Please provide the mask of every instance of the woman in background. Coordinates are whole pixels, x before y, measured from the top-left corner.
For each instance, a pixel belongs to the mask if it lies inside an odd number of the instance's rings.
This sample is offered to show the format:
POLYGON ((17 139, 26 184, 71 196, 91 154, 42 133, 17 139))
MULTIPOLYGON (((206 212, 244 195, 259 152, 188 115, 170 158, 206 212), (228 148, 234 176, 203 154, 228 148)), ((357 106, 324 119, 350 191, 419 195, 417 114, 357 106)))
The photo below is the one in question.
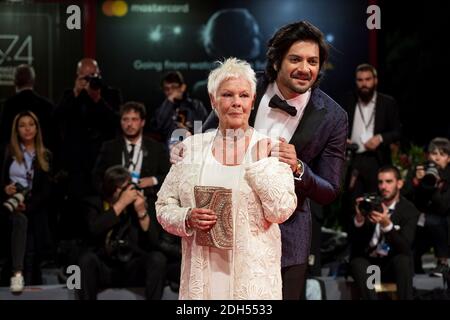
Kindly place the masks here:
POLYGON ((39 122, 35 114, 27 110, 17 115, 13 122, 10 144, 6 148, 1 166, 0 181, 2 188, 2 211, 9 215, 11 222, 11 264, 12 274, 10 288, 13 293, 20 293, 23 289, 25 284, 41 284, 40 256, 49 242, 48 221, 46 206, 50 197, 50 153, 43 144, 39 122))

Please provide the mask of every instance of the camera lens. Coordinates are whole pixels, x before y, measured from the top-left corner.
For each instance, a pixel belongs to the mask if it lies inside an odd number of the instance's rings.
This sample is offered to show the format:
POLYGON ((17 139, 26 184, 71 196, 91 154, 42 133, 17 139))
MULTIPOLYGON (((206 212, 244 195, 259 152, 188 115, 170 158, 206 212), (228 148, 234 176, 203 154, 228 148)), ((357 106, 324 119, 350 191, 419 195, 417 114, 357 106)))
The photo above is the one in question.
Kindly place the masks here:
POLYGON ((9 211, 11 212, 11 213, 15 211, 19 205, 21 203, 24 201, 24 197, 23 194, 19 193, 17 193, 15 194, 3 203, 4 207, 9 211))

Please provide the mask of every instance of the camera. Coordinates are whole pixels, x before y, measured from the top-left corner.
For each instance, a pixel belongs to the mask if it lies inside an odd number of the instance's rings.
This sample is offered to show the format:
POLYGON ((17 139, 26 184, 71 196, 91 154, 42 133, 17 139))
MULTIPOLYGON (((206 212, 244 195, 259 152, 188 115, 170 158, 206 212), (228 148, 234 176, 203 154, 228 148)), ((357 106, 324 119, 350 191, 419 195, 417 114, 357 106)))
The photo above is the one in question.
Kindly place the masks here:
POLYGON ((121 239, 117 239, 112 241, 111 242, 111 247, 110 256, 114 259, 123 262, 129 262, 133 255, 133 251, 130 246, 128 240, 121 239))
POLYGON ((354 155, 358 149, 359 148, 358 144, 354 143, 349 143, 351 144, 347 144, 346 148, 346 152, 351 154, 354 155))
POLYGON ((358 203, 358 208, 362 215, 365 216, 369 215, 372 211, 382 212, 383 211, 382 204, 382 197, 377 194, 371 193, 369 194, 364 194, 363 197, 362 201, 358 203))
POLYGON ((128 262, 132 258, 133 254, 133 250, 128 239, 129 235, 129 223, 121 223, 108 232, 105 243, 105 249, 108 256, 113 260, 124 262, 128 262))
POLYGON ((20 204, 24 202, 29 191, 30 190, 19 183, 15 183, 16 191, 16 193, 7 199, 3 204, 3 205, 7 210, 11 212, 11 213, 15 211, 19 205, 20 204))
POLYGON ((423 165, 424 166, 425 174, 423 178, 421 180, 421 185, 424 189, 429 190, 435 189, 440 178, 438 169, 435 163, 431 162, 428 162, 423 165))
POLYGON ((142 191, 143 189, 139 187, 139 184, 138 183, 130 182, 129 185, 132 185, 132 190, 142 191))
POLYGON ((85 80, 89 82, 89 85, 92 90, 99 90, 104 86, 102 78, 99 74, 92 74, 94 75, 89 75, 84 77, 85 80))

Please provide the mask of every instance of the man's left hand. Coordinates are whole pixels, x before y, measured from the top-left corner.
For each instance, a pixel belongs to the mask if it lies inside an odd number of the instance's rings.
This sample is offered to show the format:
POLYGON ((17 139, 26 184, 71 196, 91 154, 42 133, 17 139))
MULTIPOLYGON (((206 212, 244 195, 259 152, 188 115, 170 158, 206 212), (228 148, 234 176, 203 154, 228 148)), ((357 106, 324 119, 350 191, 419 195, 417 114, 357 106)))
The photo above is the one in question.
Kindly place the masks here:
POLYGON ((368 140, 364 145, 367 150, 372 151, 376 150, 381 143, 381 136, 377 134, 368 140))
POLYGON ((386 228, 391 222, 390 218, 388 214, 388 209, 383 202, 382 205, 383 210, 382 212, 372 211, 369 216, 369 220, 373 223, 379 223, 381 227, 386 228))
POLYGON ((154 186, 154 181, 153 177, 144 177, 139 180, 139 186, 142 190, 143 189, 154 186))
POLYGON ((270 156, 273 157, 277 157, 280 161, 288 164, 291 168, 293 172, 295 172, 297 165, 297 154, 294 145, 287 142, 285 138, 281 137, 279 137, 279 143, 274 146, 271 150, 270 156))

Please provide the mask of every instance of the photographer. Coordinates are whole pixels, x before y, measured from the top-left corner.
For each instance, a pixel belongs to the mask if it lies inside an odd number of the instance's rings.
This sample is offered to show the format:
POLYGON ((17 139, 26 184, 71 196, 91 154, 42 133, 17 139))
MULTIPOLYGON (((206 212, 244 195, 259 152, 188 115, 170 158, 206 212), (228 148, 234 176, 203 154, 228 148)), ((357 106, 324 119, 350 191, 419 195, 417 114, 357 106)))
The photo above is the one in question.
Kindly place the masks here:
POLYGON ((48 218, 47 213, 51 190, 50 175, 50 153, 43 144, 40 125, 36 115, 28 110, 18 114, 13 120, 10 144, 2 154, 0 168, 0 184, 2 188, 1 200, 2 204, 1 211, 7 214, 10 219, 10 259, 1 272, 3 276, 12 271, 13 275, 10 281, 10 288, 13 293, 20 293, 23 289, 25 284, 30 285, 42 283, 40 266, 41 258, 50 246, 50 235, 48 227, 48 218))
POLYGON ((161 84, 164 94, 166 98, 160 106, 155 111, 152 127, 160 134, 164 143, 169 143, 173 131, 177 129, 185 129, 192 134, 194 127, 194 121, 204 121, 207 115, 207 111, 200 100, 189 98, 187 91, 187 86, 181 73, 177 71, 172 71, 164 75, 161 84))
POLYGON ((421 256, 432 246, 437 259, 437 265, 435 269, 431 271, 431 275, 441 277, 443 273, 449 270, 448 263, 449 244, 450 194, 450 166, 448 166, 450 159, 450 140, 438 137, 431 141, 428 148, 428 162, 422 165, 417 166, 415 171, 412 172, 413 176, 408 181, 410 182, 404 195, 411 199, 422 213, 419 219, 418 226, 418 234, 415 244, 415 266, 418 271, 423 271, 421 267, 421 256))
MULTIPOLYGON (((151 219, 156 219, 155 205, 156 195, 169 170, 169 164, 168 155, 162 144, 150 138, 143 136, 143 129, 145 125, 146 113, 146 109, 143 104, 136 102, 127 102, 121 106, 120 110, 122 135, 115 139, 104 143, 98 156, 96 162, 93 172, 93 177, 96 189, 100 191, 102 187, 103 177, 106 169, 114 165, 121 165, 128 170, 139 185, 147 199, 147 208, 151 219)), ((178 237, 176 237, 166 232, 157 224, 154 225, 158 228, 160 250, 168 257, 169 268, 174 269, 174 272, 168 273, 170 278, 179 281, 179 272, 181 261, 181 245, 178 237)))
POLYGON ((59 186, 59 190, 64 190, 61 198, 65 199, 62 211, 60 230, 62 235, 70 239, 84 238, 86 231, 86 227, 79 218, 79 204, 82 197, 94 194, 91 178, 91 174, 95 161, 103 142, 115 138, 118 128, 118 118, 116 112, 121 102, 120 92, 107 86, 100 77, 101 73, 96 60, 85 58, 78 63, 74 88, 66 90, 55 112, 55 119, 58 125, 59 141, 56 151, 56 169, 59 186))
POLYGON ((396 281, 399 299, 412 299, 412 281, 413 275, 411 245, 413 241, 419 213, 412 203, 400 196, 400 189, 404 186, 398 169, 392 166, 385 166, 378 170, 378 189, 380 196, 366 196, 357 199, 355 208, 356 212, 351 235, 352 251, 350 265, 352 276, 361 293, 363 299, 377 300, 376 292, 367 288, 367 279, 371 274, 367 272, 370 265, 376 265, 380 267, 382 280, 396 281))
POLYGON ((157 300, 161 299, 165 279, 166 259, 163 254, 156 250, 158 236, 156 227, 157 221, 151 221, 146 205, 146 200, 143 194, 131 180, 128 170, 119 165, 107 169, 104 176, 102 197, 88 197, 83 202, 84 213, 86 213, 91 234, 91 249, 82 255, 79 262, 81 273, 81 288, 78 292, 80 300, 95 300, 100 288, 105 288, 109 286, 145 286, 146 299, 157 300))

